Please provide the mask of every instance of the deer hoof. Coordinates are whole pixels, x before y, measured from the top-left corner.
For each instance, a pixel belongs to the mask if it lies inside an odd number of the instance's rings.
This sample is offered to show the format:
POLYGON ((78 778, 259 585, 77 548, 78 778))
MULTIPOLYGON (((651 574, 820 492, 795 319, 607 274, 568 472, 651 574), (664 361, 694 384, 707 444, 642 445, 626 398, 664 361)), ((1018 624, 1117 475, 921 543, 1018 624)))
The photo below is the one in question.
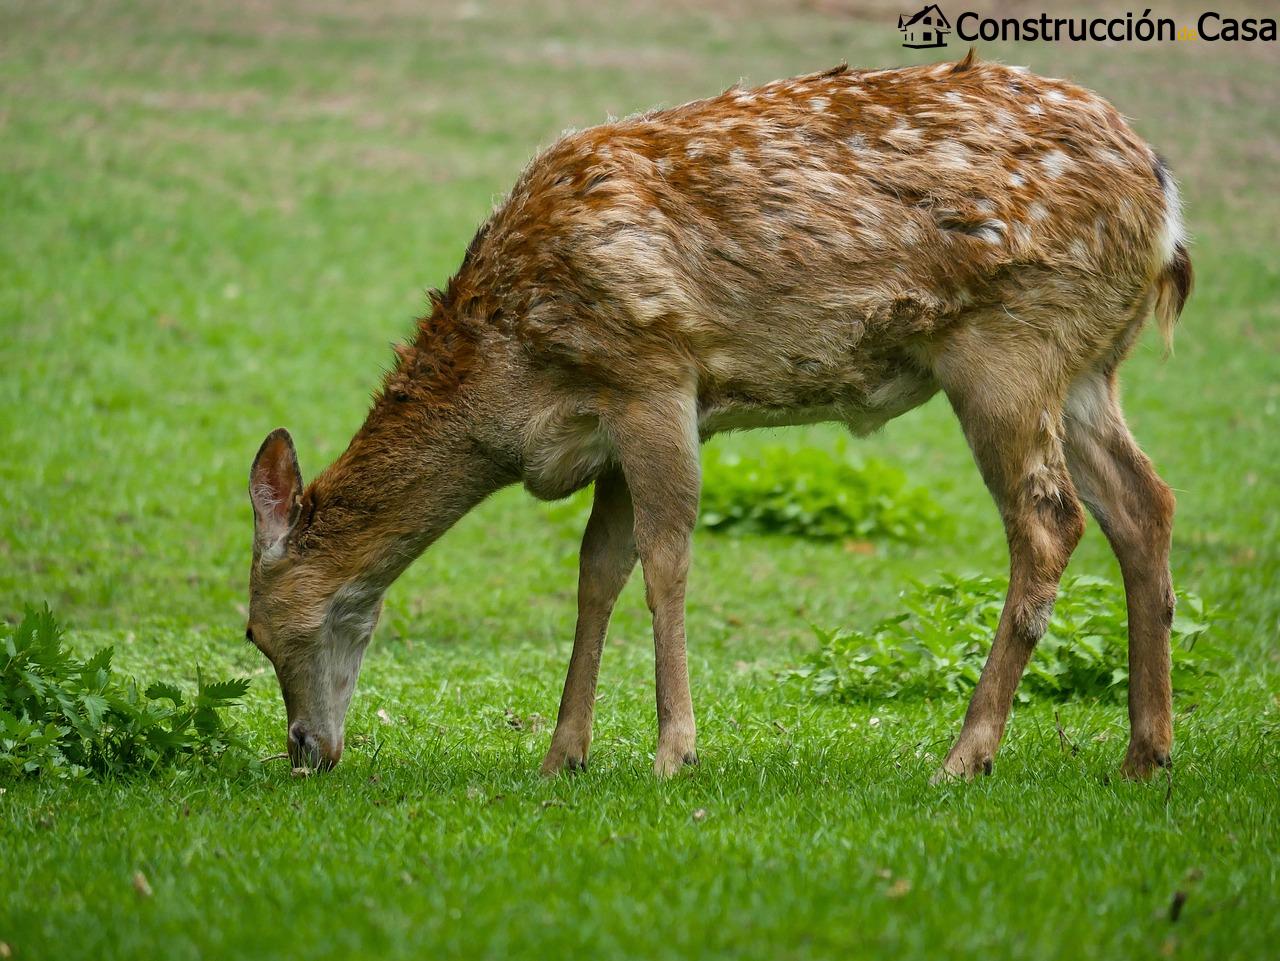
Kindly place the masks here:
POLYGON ((931 778, 930 783, 934 785, 954 780, 971 781, 978 774, 991 775, 993 771, 993 757, 989 754, 976 754, 971 756, 954 748, 942 766, 931 778))
POLYGON ((589 741, 578 739, 573 743, 568 743, 570 739, 553 737, 553 741, 542 763, 540 771, 544 777, 553 777, 564 772, 573 773, 587 770, 589 741))
POLYGON ((1172 763, 1169 751, 1155 748, 1149 745, 1131 743, 1121 767, 1122 776, 1127 779, 1137 781, 1148 781, 1161 768, 1170 768, 1172 763))
POLYGON ((665 750, 660 745, 655 758, 654 768, 655 775, 661 779, 673 777, 686 767, 696 766, 699 762, 695 749, 665 750))

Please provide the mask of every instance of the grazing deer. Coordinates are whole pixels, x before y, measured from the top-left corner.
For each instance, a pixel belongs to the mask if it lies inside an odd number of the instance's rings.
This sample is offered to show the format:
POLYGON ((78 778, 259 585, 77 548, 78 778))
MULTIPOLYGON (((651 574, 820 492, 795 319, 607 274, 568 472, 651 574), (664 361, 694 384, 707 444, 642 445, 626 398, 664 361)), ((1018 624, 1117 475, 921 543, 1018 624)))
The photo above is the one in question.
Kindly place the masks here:
POLYGON ((556 728, 542 768, 548 774, 587 764, 600 655, 614 601, 640 558, 655 637, 659 776, 696 761, 695 724, 686 665, 685 588, 699 497, 699 442, 719 431, 835 420, 864 435, 943 390, 960 422, 1006 527, 1012 573, 993 647, 943 772, 964 777, 990 770, 1022 672, 1049 619, 1061 574, 1084 529, 1083 501, 1103 528, 1121 564, 1129 611, 1131 736, 1123 772, 1141 778, 1169 762, 1172 739, 1169 633, 1174 604, 1168 562, 1174 499, 1128 431, 1118 402, 1116 372, 1153 309, 1167 343, 1192 283, 1175 185, 1163 163, 1108 103, 1080 87, 975 59, 958 63, 869 72, 838 68, 569 133, 534 160, 472 241, 461 266, 399 355, 364 424, 340 458, 305 487, 288 432, 271 432, 253 462, 250 481, 255 527, 248 636, 274 664, 287 708, 289 750, 296 763, 328 768, 341 757, 345 716, 385 590, 416 556, 487 495, 518 480, 539 499, 560 499, 594 482, 594 502, 581 547, 576 632, 556 728))

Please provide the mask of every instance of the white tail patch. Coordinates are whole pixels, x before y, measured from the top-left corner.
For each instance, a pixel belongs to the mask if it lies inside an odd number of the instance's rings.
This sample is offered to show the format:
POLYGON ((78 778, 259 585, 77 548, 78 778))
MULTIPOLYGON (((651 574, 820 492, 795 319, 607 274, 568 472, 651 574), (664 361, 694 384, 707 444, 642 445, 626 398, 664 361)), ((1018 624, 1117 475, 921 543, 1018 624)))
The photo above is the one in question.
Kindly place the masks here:
POLYGON ((1164 217, 1156 248, 1156 269, 1162 268, 1170 263, 1178 246, 1185 244, 1186 238, 1182 212, 1182 203, 1177 185, 1172 176, 1158 159, 1154 162, 1160 165, 1163 172, 1162 184, 1165 201, 1164 217))

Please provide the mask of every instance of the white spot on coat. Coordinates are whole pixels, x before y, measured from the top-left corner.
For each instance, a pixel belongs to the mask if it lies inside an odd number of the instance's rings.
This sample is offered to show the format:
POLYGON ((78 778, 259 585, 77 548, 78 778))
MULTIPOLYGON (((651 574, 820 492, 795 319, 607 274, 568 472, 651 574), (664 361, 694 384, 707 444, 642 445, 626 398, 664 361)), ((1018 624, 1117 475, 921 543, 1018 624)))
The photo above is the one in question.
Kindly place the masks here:
POLYGON ((981 223, 971 234, 976 237, 994 245, 1003 242, 1007 227, 1003 221, 996 219, 989 219, 981 223))
POLYGON ((1046 153, 1038 161, 1048 179, 1059 179, 1068 169, 1073 162, 1062 150, 1054 149, 1046 153))
POLYGON ((969 169, 972 165, 972 153, 965 145, 950 140, 939 142, 934 148, 933 155, 935 161, 938 165, 954 169, 969 169))

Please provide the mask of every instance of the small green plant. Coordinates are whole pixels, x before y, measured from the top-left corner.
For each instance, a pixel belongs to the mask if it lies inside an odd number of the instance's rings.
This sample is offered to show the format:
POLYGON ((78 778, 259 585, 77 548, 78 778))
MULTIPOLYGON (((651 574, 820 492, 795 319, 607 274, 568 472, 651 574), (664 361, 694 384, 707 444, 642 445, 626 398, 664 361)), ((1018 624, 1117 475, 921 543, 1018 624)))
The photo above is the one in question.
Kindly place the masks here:
POLYGON ((17 627, 4 629, 0 656, 0 779, 34 774, 63 778, 153 770, 185 759, 252 764, 248 743, 226 721, 221 712, 237 704, 249 686, 247 678, 210 683, 197 672, 197 691, 189 701, 177 685, 158 681, 143 689, 131 678, 112 672, 113 648, 105 647, 86 660, 80 660, 64 644, 63 632, 47 606, 38 611, 29 608, 17 627))
POLYGON ((701 525, 711 530, 785 534, 813 539, 888 538, 911 542, 923 540, 944 523, 944 512, 926 489, 909 485, 903 472, 876 459, 858 463, 818 448, 791 449, 779 445, 756 448, 748 454, 724 453, 712 448, 704 453, 701 525))
MULTIPOLYGON (((949 525, 945 513, 925 488, 909 486, 905 473, 879 460, 853 461, 842 450, 836 454, 813 448, 795 450, 778 444, 753 449, 749 454, 725 453, 713 447, 703 449, 699 524, 710 531, 787 535, 815 540, 880 539, 919 542, 949 525)), ((585 525, 591 506, 591 492, 585 489, 567 500, 545 507, 548 517, 576 530, 585 525)))
MULTIPOLYGON (((904 610, 875 624, 869 631, 816 629, 820 647, 801 666, 784 672, 787 677, 804 682, 813 696, 851 702, 866 699, 928 697, 967 692, 974 688, 991 645, 1008 583, 1003 579, 972 576, 946 578, 935 584, 918 584, 902 596, 904 610)), ((1079 576, 1064 579, 1048 630, 1040 642, 1017 693, 1022 702, 1038 696, 1059 700, 1089 697, 1124 700, 1127 680, 1127 625, 1123 589, 1100 577, 1079 576)), ((1213 675, 1220 656, 1203 637, 1210 627, 1202 600, 1194 594, 1178 592, 1179 611, 1172 628, 1174 688, 1181 693, 1198 690, 1206 677, 1213 675)))

